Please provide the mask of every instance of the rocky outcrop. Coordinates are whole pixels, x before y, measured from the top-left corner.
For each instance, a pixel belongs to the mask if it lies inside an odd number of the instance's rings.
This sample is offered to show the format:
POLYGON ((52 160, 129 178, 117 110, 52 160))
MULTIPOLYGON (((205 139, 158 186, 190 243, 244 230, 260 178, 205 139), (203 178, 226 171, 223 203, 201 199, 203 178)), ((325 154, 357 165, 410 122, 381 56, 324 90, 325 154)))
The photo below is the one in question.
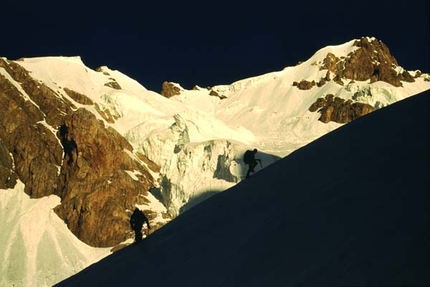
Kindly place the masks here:
MULTIPOLYGON (((313 63, 313 65, 319 65, 319 70, 327 70, 326 78, 321 78, 318 82, 303 80, 293 82, 293 85, 302 90, 307 90, 317 85, 319 88, 331 80, 338 84, 343 86, 345 82, 358 81, 368 81, 371 83, 378 81, 384 81, 396 87, 402 87, 402 81, 407 82, 415 82, 414 77, 408 71, 404 70, 399 71, 399 67, 397 61, 383 42, 373 38, 363 37, 354 42, 353 46, 358 47, 354 51, 350 53, 345 57, 338 57, 332 53, 328 53, 321 63, 313 63)), ((414 76, 419 78, 419 72, 414 76)))
POLYGON ((16 185, 17 181, 16 175, 14 172, 14 166, 13 159, 9 152, 9 151, 0 139, 0 189, 5 189, 12 188, 16 185))
MULTIPOLYGON (((364 37, 355 41, 353 45, 356 48, 345 57, 338 57, 332 53, 328 53, 322 62, 312 64, 318 66, 321 71, 327 70, 325 77, 321 78, 318 82, 302 80, 301 82, 294 82, 292 86, 297 86, 299 89, 306 90, 316 86, 320 87, 324 86, 327 82, 332 81, 342 86, 346 83, 350 83, 356 81, 368 81, 371 83, 378 81, 384 81, 396 87, 401 87, 403 81, 410 82, 415 82, 414 77, 406 71, 399 69, 397 61, 391 54, 387 46, 381 41, 372 38, 364 37)), ((332 121, 339 123, 347 123, 376 109, 371 105, 350 100, 345 100, 328 94, 327 96, 320 98, 308 109, 313 112, 318 111, 322 114, 319 120, 325 123, 332 121)), ((415 76, 419 76, 418 72, 415 76)))
POLYGON ((316 84, 316 82, 315 81, 311 81, 303 80, 299 82, 293 82, 293 86, 295 86, 301 90, 308 90, 315 86, 316 84))
MULTIPOLYGON (((89 106, 96 105, 86 96, 67 88, 63 89, 67 96, 62 95, 40 82, 33 79, 25 69, 16 62, 0 59, 0 66, 7 72, 8 76, 0 75, 0 104, 2 108, 0 115, 0 188, 12 188, 19 178, 25 185, 25 192, 33 198, 54 194, 61 198, 61 204, 55 208, 55 212, 65 221, 72 232, 85 243, 99 247, 113 246, 132 236, 128 221, 131 213, 136 204, 144 205, 148 203, 148 192, 154 185, 154 179, 144 165, 144 154, 135 155, 132 147, 125 138, 85 108, 77 108, 74 102, 89 106)), ((149 209, 143 211, 151 221, 158 214, 149 209)), ((151 224, 154 229, 160 228, 155 224, 151 224)))
POLYGON ((95 116, 86 109, 79 109, 74 113, 66 116, 57 133, 64 150, 64 157, 59 178, 59 184, 62 188, 55 191, 62 199, 62 204, 56 208, 56 212, 67 222, 70 229, 85 242, 91 242, 99 246, 105 245, 110 246, 124 240, 124 231, 129 229, 128 221, 129 215, 123 211, 128 210, 133 210, 135 203, 143 204, 142 199, 146 196, 149 189, 153 187, 153 180, 149 172, 140 165, 127 154, 132 152, 132 148, 128 142, 113 129, 104 127, 103 122, 96 120, 95 116), (137 173, 138 180, 134 180, 126 171, 137 173), (109 228, 97 233, 100 226, 105 226, 109 223, 109 228))
POLYGON ((117 90, 121 90, 122 88, 115 79, 111 78, 111 81, 104 84, 106 86, 117 90))
POLYGON ((76 102, 83 105, 92 105, 94 104, 92 100, 86 96, 70 89, 66 87, 62 90, 64 90, 69 97, 70 97, 76 102))
POLYGON ((308 110, 312 112, 317 112, 317 111, 321 113, 319 120, 324 123, 327 123, 331 121, 339 123, 346 123, 350 122, 355 119, 362 116, 374 111, 376 109, 369 104, 354 102, 350 100, 345 101, 344 99, 337 97, 331 94, 329 94, 324 97, 318 99, 308 110))
POLYGON ((219 98, 222 99, 226 99, 227 97, 221 94, 220 94, 217 92, 211 89, 209 93, 210 96, 214 96, 219 98))
POLYGON ((320 69, 329 71, 339 78, 352 80, 363 81, 370 80, 370 83, 378 81, 384 81, 394 86, 398 87, 402 86, 402 81, 410 82, 414 82, 414 78, 406 71, 398 72, 396 69, 398 66, 397 60, 391 54, 388 48, 382 41, 367 37, 363 37, 360 39, 355 41, 354 46, 359 48, 352 52, 347 57, 339 58, 332 53, 328 53, 320 69))
MULTIPOLYGON (((111 78, 108 79, 111 80, 103 85, 117 90, 121 90, 122 88, 116 80, 117 79, 111 78)), ((105 70, 106 66, 102 66, 97 68, 96 67, 95 71, 103 73, 105 75, 110 76, 110 74, 105 70)))
MULTIPOLYGON (((184 92, 184 90, 180 85, 170 82, 165 81, 162 85, 161 95, 167 98, 170 98, 177 95, 180 95, 183 90, 184 92)), ((228 98, 224 95, 214 90, 210 87, 203 88, 209 91, 209 95, 217 97, 221 99, 225 99, 228 98)), ((191 90, 201 90, 200 86, 195 85, 191 90)))
POLYGON ((170 98, 176 95, 179 95, 181 91, 180 87, 179 87, 173 83, 166 81, 162 83, 162 86, 161 95, 167 98, 170 98))
POLYGON ((40 87, 40 83, 32 82, 27 72, 14 63, 9 64, 0 59, 0 66, 7 70, 17 83, 18 81, 26 94, 24 95, 4 76, 0 75, 0 104, 3 108, 0 118, 0 138, 9 152, 13 156, 15 167, 14 171, 19 179, 26 184, 25 192, 34 198, 52 194, 56 187, 56 180, 61 162, 63 152, 58 140, 48 126, 57 126, 61 122, 58 112, 71 113, 70 106, 59 103, 51 90, 46 87, 40 87))

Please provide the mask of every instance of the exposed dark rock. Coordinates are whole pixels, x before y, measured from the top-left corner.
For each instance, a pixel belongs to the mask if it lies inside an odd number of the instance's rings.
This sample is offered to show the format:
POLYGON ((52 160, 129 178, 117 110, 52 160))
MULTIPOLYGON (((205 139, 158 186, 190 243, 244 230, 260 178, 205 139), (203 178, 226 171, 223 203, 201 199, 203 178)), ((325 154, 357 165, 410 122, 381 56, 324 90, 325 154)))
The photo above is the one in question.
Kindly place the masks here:
POLYGON ((170 82, 165 81, 162 85, 161 95, 167 98, 169 98, 180 94, 181 89, 174 84, 170 82))
POLYGON ((315 86, 316 85, 315 81, 311 81, 303 80, 299 82, 293 82, 293 86, 297 86, 299 89, 304 90, 308 90, 315 86))
MULTIPOLYGON (((326 70, 333 74, 332 80, 340 85, 344 85, 345 80, 354 81, 368 81, 371 83, 378 81, 384 81, 394 86, 398 87, 402 86, 402 81, 409 82, 415 82, 414 77, 407 71, 397 72, 398 65, 397 61, 391 53, 388 48, 382 41, 365 37, 360 39, 355 41, 353 45, 359 48, 344 57, 338 57, 332 53, 328 53, 321 63, 320 70, 326 70)), ((297 86, 299 89, 306 90, 313 87, 312 82, 301 80, 303 81, 293 83, 293 86, 297 86)), ((328 72, 326 77, 321 79, 317 84, 319 88, 331 80, 328 72)))
POLYGON ((331 121, 339 123, 346 123, 350 122, 355 119, 362 116, 374 111, 376 109, 369 104, 354 102, 350 100, 345 101, 345 100, 335 96, 331 94, 329 94, 324 97, 318 98, 316 102, 310 106, 309 111, 314 112, 319 111, 321 114, 319 120, 324 123, 327 123, 331 121))
POLYGON ((84 95, 65 87, 64 90, 68 96, 69 96, 75 101, 80 104, 85 105, 93 105, 93 101, 91 99, 84 95))
POLYGON ((215 96, 221 99, 226 99, 227 97, 223 95, 221 95, 217 92, 213 90, 211 90, 209 94, 211 96, 215 96))
POLYGON ((109 78, 112 80, 109 82, 104 84, 104 86, 106 86, 117 90, 121 90, 122 88, 116 80, 112 78, 109 78))
POLYGON ((95 71, 103 73, 105 75, 110 76, 110 74, 106 71, 103 70, 103 66, 99 66, 101 67, 97 67, 95 70, 95 71))
POLYGON ((143 154, 139 152, 136 152, 136 156, 142 161, 146 164, 146 165, 152 172, 159 173, 161 168, 161 167, 154 162, 149 159, 143 154))
POLYGON ((326 69, 336 75, 335 79, 337 78, 339 82, 343 79, 348 79, 360 81, 370 80, 371 83, 377 81, 385 81, 397 87, 402 86, 401 81, 414 82, 413 78, 406 70, 399 74, 395 69, 398 65, 397 60, 391 54, 387 46, 382 41, 374 39, 370 41, 368 37, 363 37, 355 42, 353 45, 360 48, 352 52, 345 58, 337 58, 333 53, 328 53, 320 69, 322 70, 326 69))
POLYGON ((343 83, 341 76, 337 75, 335 75, 335 77, 333 79, 334 82, 342 86, 344 85, 344 81, 343 83))
POLYGON ((67 222, 70 229, 80 238, 97 246, 111 246, 125 239, 125 231, 129 229, 128 220, 125 210, 132 210, 135 203, 145 203, 141 201, 146 195, 149 189, 153 187, 153 179, 149 172, 130 157, 126 151, 133 151, 131 145, 119 134, 111 128, 106 128, 102 121, 97 120, 94 115, 87 110, 82 108, 64 118, 64 125, 60 127, 58 135, 64 148, 64 157, 58 183, 64 188, 56 190, 56 194, 62 198, 62 204, 56 208, 56 212, 67 222), (135 180, 124 171, 139 171, 139 180, 135 180), (103 232, 98 232, 97 226, 103 227, 103 232))
POLYGON ((320 79, 321 80, 317 83, 317 87, 321 87, 325 85, 325 84, 331 80, 330 73, 330 71, 327 71, 326 76, 320 79))
POLYGON ((17 178, 13 168, 13 159, 10 154, 8 149, 6 147, 0 139, 0 189, 2 189, 13 188, 16 184, 16 182, 17 178))
POLYGON ((116 118, 118 117, 113 116, 110 112, 111 111, 107 109, 103 109, 98 105, 100 104, 95 103, 94 106, 96 110, 103 118, 105 120, 109 123, 114 123, 116 118))
MULTIPOLYGON (((39 197, 52 194, 56 187, 56 179, 61 161, 62 153, 62 149, 56 137, 43 123, 55 122, 58 118, 51 112, 44 113, 30 100, 25 100, 15 86, 10 83, 6 78, 0 76, 0 104, 3 108, 3 112, 0 115, 0 138, 9 152, 13 156, 15 167, 14 172, 19 179, 26 184, 25 188, 25 192, 32 197, 39 197), (51 121, 44 117, 48 115, 52 115, 51 121)), ((50 89, 42 88, 35 93, 33 101, 37 98, 39 107, 50 107, 49 94, 50 89), (47 92, 44 96, 40 95, 43 91, 47 92)), ((21 79, 21 85, 29 96, 33 86, 41 85, 35 83, 31 84, 28 79, 22 78, 23 72, 17 70, 17 66, 9 71, 15 71, 14 75, 21 79)), ((5 61, 1 61, 0 65, 4 65, 5 61)), ((51 102, 56 102, 53 98, 51 102)))
MULTIPOLYGON (((17 178, 25 184, 25 192, 33 198, 54 194, 61 198, 61 204, 55 208, 55 212, 65 221, 72 232, 82 241, 92 246, 113 246, 132 236, 128 221, 130 215, 128 211, 134 209, 135 204, 148 205, 147 193, 154 185, 154 180, 148 170, 137 160, 129 155, 133 152, 133 148, 126 139, 113 129, 105 126, 103 121, 97 119, 95 115, 85 108, 77 108, 69 99, 55 92, 42 83, 33 79, 25 69, 14 61, 0 60, 0 67, 4 68, 25 93, 25 95, 8 79, 0 74, 0 104, 2 108, 0 115, 0 188, 15 186, 17 178), (133 178, 127 171, 134 173, 133 178)), ((64 87, 67 94, 76 102, 86 105, 94 105, 90 98, 64 87)), ((109 122, 114 122, 114 118, 109 113, 96 106, 97 111, 109 122)), ((148 209, 144 211, 150 221, 156 217, 157 213, 148 209)), ((150 223, 155 231, 160 225, 150 223)), ((140 160, 144 161, 145 155, 139 155, 140 160)), ((152 169, 157 170, 156 164, 152 163, 152 169)))

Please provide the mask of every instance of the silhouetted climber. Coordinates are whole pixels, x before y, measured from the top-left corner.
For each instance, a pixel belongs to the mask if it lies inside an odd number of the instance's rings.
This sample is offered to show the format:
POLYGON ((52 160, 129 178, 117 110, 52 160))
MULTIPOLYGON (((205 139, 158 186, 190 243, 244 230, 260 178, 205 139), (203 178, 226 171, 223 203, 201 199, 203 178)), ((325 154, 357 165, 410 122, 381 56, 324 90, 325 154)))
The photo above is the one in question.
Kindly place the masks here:
POLYGON ((137 243, 141 241, 142 241, 142 228, 144 223, 146 222, 149 231, 150 227, 149 221, 147 218, 141 210, 137 208, 136 207, 133 213, 130 218, 130 224, 135 233, 135 242, 137 243))
POLYGON ((256 171, 254 169, 257 165, 259 161, 261 165, 261 159, 256 159, 255 156, 258 150, 256 149, 252 150, 248 150, 244 153, 244 157, 243 159, 245 164, 249 165, 248 170, 246 176, 246 178, 249 178, 251 173, 256 171))

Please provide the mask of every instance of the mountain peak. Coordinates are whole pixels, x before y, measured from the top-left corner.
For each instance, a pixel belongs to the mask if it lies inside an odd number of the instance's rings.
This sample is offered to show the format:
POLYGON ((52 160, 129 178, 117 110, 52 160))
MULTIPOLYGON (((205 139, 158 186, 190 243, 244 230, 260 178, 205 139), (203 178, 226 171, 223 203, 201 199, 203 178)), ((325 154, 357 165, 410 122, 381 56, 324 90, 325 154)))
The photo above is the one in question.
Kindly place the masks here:
POLYGON ((177 83, 170 82, 166 81, 164 81, 162 85, 161 95, 167 98, 170 98, 176 95, 179 95, 184 89, 177 83))
POLYGON ((402 81, 410 82, 414 82, 413 76, 407 71, 401 69, 395 57, 391 54, 389 49, 382 41, 372 37, 363 37, 354 41, 352 45, 353 49, 346 55, 337 55, 331 52, 327 53, 320 66, 320 70, 327 70, 333 74, 336 82, 342 82, 341 78, 350 80, 363 81, 370 80, 370 84, 377 81, 384 81, 394 86, 398 87, 402 87, 402 81))

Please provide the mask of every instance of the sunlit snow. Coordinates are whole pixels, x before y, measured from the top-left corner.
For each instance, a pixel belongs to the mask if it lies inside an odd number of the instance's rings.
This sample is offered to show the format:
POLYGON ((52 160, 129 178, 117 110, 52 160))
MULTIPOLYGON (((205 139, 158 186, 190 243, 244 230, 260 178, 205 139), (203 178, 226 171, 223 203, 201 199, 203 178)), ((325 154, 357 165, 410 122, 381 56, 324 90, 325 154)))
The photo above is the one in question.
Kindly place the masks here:
POLYGON ((53 208, 60 203, 60 197, 53 195, 39 199, 31 199, 24 192, 24 185, 20 181, 13 190, 0 190, 0 216, 1 220, 0 247, 0 254, 2 263, 0 267, 0 286, 50 286, 54 283, 66 278, 111 253, 109 248, 93 248, 78 240, 70 231, 62 220, 54 213, 53 208))

